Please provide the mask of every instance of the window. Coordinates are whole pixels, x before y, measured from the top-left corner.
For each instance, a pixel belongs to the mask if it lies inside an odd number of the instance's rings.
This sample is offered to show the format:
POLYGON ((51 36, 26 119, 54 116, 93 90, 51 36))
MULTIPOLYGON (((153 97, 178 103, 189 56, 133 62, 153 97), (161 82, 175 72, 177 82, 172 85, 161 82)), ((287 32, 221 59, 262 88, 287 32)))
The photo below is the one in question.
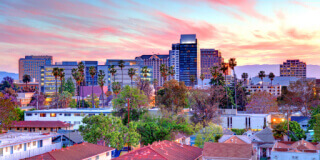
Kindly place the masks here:
POLYGON ((99 160, 99 155, 97 155, 96 158, 96 160, 99 160))
POLYGON ((66 113, 66 114, 63 115, 65 116, 71 116, 71 114, 70 113, 66 113))
POLYGON ((19 126, 17 129, 18 130, 20 130, 19 126))
POLYGON ((74 124, 80 124, 80 121, 74 121, 74 124))
POLYGON ((42 128, 39 128, 39 130, 42 130, 42 128))
POLYGON ((24 130, 27 130, 27 128, 24 128, 24 130))
POLYGON ((79 113, 74 113, 74 116, 81 116, 81 114, 79 113))
POLYGON ((47 128, 44 128, 44 130, 47 130, 47 128))
POLYGON ((109 156, 110 153, 108 151, 106 155, 109 156))
POLYGON ((89 114, 88 116, 90 117, 96 115, 94 114, 89 114))
POLYGON ((53 129, 55 128, 51 128, 51 132, 53 132, 53 129))
POLYGON ((32 116, 32 113, 27 113, 26 116, 32 116))
POLYGON ((33 141, 33 146, 36 146, 36 141, 33 141))
POLYGON ((40 113, 40 117, 46 117, 46 113, 40 113))
POLYGON ((50 117, 56 117, 56 113, 52 113, 51 112, 50 117))

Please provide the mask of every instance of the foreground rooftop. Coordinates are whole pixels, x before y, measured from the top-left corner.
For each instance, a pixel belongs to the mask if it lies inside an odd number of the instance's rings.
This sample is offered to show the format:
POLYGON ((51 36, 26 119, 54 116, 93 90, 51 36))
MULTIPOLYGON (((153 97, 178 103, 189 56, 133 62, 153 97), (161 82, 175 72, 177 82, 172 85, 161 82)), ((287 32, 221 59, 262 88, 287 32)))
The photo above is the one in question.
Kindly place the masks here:
POLYGON ((27 111, 24 113, 110 113, 114 110, 111 108, 78 108, 80 109, 76 108, 65 108, 63 109, 55 109, 39 110, 27 111))

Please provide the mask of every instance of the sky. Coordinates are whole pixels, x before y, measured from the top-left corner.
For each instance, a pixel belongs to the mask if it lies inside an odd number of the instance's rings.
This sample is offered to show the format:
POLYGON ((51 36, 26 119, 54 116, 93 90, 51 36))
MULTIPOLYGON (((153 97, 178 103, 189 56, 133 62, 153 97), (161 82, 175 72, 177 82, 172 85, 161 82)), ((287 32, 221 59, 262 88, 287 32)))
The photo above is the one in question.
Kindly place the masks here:
POLYGON ((27 55, 52 55, 55 62, 74 60, 96 60, 103 65, 107 59, 131 59, 143 54, 168 54, 172 43, 178 43, 181 34, 196 34, 201 48, 212 48, 220 50, 225 60, 235 56, 239 65, 264 64, 279 64, 286 60, 299 58, 309 64, 320 65, 320 1, 275 0, 150 0, 29 0, 0 0, 0 71, 18 73, 18 59, 27 55))

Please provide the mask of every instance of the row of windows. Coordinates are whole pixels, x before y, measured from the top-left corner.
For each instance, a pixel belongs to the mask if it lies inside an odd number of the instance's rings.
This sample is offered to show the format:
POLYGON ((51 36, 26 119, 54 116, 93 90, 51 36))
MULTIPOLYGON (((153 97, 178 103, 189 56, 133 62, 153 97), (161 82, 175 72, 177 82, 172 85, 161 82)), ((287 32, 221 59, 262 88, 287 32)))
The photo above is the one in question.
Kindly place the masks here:
MULTIPOLYGON (((73 113, 74 116, 84 116, 88 115, 90 117, 95 115, 94 113, 90 114, 78 113, 73 113)), ((59 115, 61 116, 63 115, 67 117, 69 117, 73 114, 71 113, 60 113, 59 115)), ((47 117, 47 114, 45 113, 40 113, 40 115, 39 113, 40 117, 47 117)), ((56 117, 57 115, 56 113, 50 113, 49 116, 52 117, 56 117)), ((26 116, 32 116, 33 114, 31 113, 26 113, 26 116)), ((33 115, 37 115, 37 113, 33 113, 35 114, 33 115)), ((106 115, 105 113, 104 116, 106 115)))

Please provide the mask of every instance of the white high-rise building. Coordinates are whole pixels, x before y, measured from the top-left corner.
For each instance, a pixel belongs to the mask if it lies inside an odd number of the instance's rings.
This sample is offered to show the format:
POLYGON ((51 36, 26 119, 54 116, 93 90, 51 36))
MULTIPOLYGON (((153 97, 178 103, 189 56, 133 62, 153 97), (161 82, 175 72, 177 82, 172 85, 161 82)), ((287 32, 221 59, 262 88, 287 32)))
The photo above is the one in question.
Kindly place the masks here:
MULTIPOLYGON (((175 74, 173 78, 178 81, 179 81, 179 44, 172 44, 172 50, 169 50, 169 66, 174 66, 174 68, 175 74)), ((170 77, 169 75, 170 79, 172 79, 171 75, 170 77)))

